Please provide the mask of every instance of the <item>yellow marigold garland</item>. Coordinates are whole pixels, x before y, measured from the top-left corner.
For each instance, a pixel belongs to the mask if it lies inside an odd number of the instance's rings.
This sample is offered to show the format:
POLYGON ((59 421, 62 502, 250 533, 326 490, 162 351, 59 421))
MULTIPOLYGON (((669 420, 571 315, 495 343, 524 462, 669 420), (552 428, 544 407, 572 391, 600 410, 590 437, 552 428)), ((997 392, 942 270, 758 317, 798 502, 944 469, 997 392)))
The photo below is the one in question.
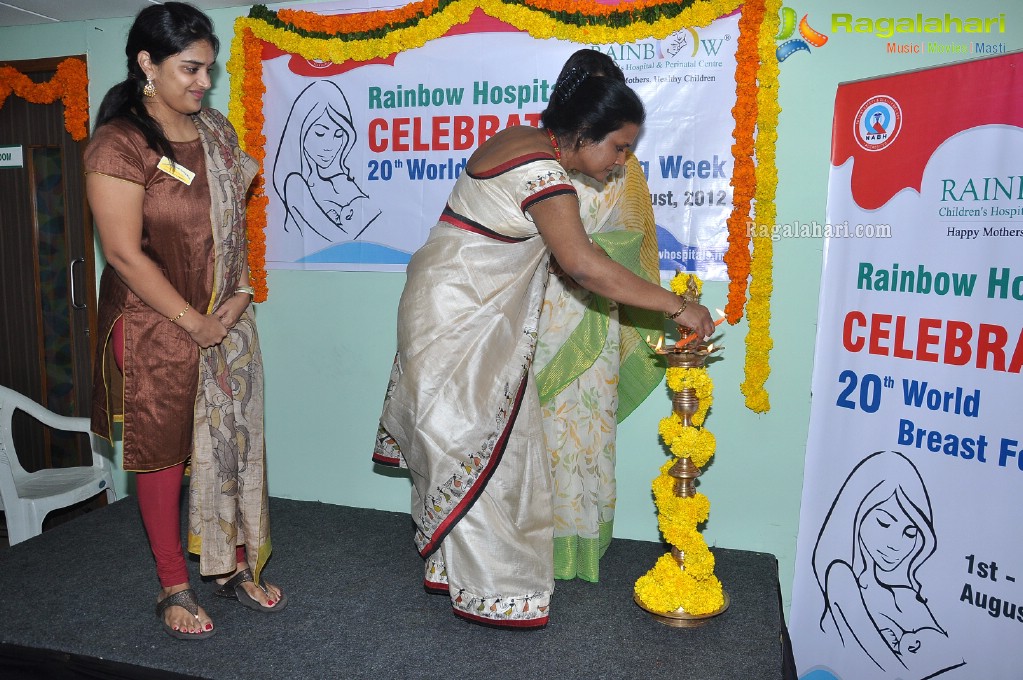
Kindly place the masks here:
MULTIPOLYGON (((773 225, 776 218, 775 200, 777 184, 777 170, 775 160, 775 149, 777 124, 780 107, 777 102, 778 67, 773 36, 777 33, 781 0, 766 0, 766 11, 759 37, 760 64, 758 74, 759 81, 757 138, 755 145, 756 167, 755 224, 773 225)), ((770 409, 769 395, 765 387, 770 371, 769 359, 773 343, 770 333, 771 308, 770 303, 773 290, 773 243, 768 230, 757 230, 753 237, 753 252, 747 312, 749 328, 746 340, 745 379, 740 386, 748 408, 760 414, 770 409)))
POLYGON ((695 3, 676 17, 659 19, 653 22, 637 21, 621 28, 594 24, 575 25, 560 21, 540 11, 499 0, 474 0, 487 14, 527 31, 532 36, 538 38, 556 38, 584 44, 630 43, 645 38, 664 38, 684 27, 702 27, 708 25, 717 18, 732 11, 742 3, 731 0, 719 0, 695 3))
POLYGON ((11 66, 0 67, 0 108, 4 104, 7 98, 12 92, 26 101, 37 104, 50 104, 60 98, 64 106, 65 129, 75 141, 81 141, 87 137, 89 110, 87 66, 82 60, 70 57, 60 62, 53 77, 45 83, 36 83, 27 76, 11 66))
POLYGON ((723 589, 719 580, 714 575, 699 581, 692 575, 680 569, 671 554, 665 554, 660 557, 653 568, 637 580, 635 591, 640 600, 652 611, 666 613, 680 609, 693 615, 708 614, 720 608, 724 604, 723 589))
MULTIPOLYGON (((692 423, 697 426, 701 426, 713 401, 712 393, 713 383, 705 367, 695 368, 685 368, 669 367, 666 371, 666 385, 674 392, 679 392, 686 388, 693 388, 699 401, 698 412, 692 416, 692 423)), ((674 413, 668 418, 676 418, 681 426, 681 419, 674 413)))
POLYGON ((703 285, 703 281, 697 276, 693 274, 675 275, 669 283, 670 289, 678 295, 686 295, 689 291, 689 285, 690 281, 695 285, 697 298, 702 295, 703 285))
POLYGON ((671 453, 677 457, 689 457, 695 466, 700 467, 705 466, 713 455, 716 447, 716 438, 709 431, 695 427, 687 427, 682 430, 681 434, 671 442, 670 447, 671 453))
MULTIPOLYGON (((637 580, 635 590, 636 598, 650 611, 666 614, 680 609, 691 615, 709 614, 724 606, 724 596, 721 584, 714 574, 714 558, 697 527, 709 518, 710 502, 704 494, 696 493, 690 497, 680 497, 675 493, 676 479, 669 473, 682 457, 688 458, 698 468, 704 467, 715 453, 716 441, 712 433, 701 427, 712 398, 713 383, 704 368, 668 367, 667 384, 673 393, 692 388, 699 400, 698 412, 692 417, 693 426, 686 426, 680 416, 674 412, 659 422, 659 434, 672 453, 672 458, 662 465, 652 485, 653 494, 658 513, 658 526, 664 540, 682 555, 681 568, 671 552, 662 556, 651 570, 637 580)), ((690 280, 694 282, 698 292, 702 292, 702 281, 694 275, 679 273, 670 282, 671 289, 680 295, 687 292, 690 280)))
POLYGON ((662 556, 651 570, 637 580, 634 589, 639 600, 651 611, 666 613, 680 609, 692 615, 707 614, 720 608, 724 602, 723 587, 713 572, 715 564, 714 558, 697 527, 709 517, 710 502, 705 495, 699 493, 689 498, 680 498, 674 494, 675 479, 667 473, 677 460, 673 459, 664 464, 652 485, 658 512, 658 526, 665 540, 684 555, 684 569, 680 568, 671 552, 662 556))

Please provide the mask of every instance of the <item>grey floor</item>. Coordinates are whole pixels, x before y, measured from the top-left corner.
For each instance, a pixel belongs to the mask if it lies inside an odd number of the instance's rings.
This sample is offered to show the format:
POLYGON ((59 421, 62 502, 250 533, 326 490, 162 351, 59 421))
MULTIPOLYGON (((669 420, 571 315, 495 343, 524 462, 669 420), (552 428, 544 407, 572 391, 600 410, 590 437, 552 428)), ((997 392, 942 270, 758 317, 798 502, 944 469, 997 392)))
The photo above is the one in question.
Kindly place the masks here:
MULTIPOLYGON (((35 664, 115 663, 154 674, 173 673, 219 680, 265 678, 435 678, 438 674, 464 678, 516 679, 555 675, 561 680, 577 678, 768 679, 785 678, 786 657, 775 557, 762 553, 715 548, 716 571, 731 599, 730 609, 696 630, 672 628, 657 622, 632 602, 632 585, 665 550, 660 543, 616 539, 602 562, 600 584, 559 580, 552 604, 551 622, 543 631, 511 632, 472 625, 452 615, 448 598, 423 592, 422 561, 413 548, 409 515, 287 499, 271 498, 274 553, 265 576, 284 587, 290 598, 288 609, 272 616, 244 609, 234 602, 211 597, 212 585, 199 578, 195 561, 189 564, 200 600, 217 623, 218 634, 208 640, 183 642, 166 636, 153 612, 157 583, 135 500, 130 497, 45 531, 42 535, 0 552, 0 677, 25 677, 6 670, 20 658, 35 655, 35 664)), ((114 677, 84 674, 72 677, 114 677)))

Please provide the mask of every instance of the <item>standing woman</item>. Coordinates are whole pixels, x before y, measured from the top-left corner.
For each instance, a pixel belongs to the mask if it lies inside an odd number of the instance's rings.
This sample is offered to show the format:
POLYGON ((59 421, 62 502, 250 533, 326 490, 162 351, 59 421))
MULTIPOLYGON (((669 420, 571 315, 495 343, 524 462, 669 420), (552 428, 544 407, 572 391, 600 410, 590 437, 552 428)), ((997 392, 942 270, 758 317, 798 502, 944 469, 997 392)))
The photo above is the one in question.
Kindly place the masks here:
POLYGON ((128 79, 110 89, 101 104, 95 131, 85 156, 87 194, 108 266, 101 277, 98 319, 101 333, 95 370, 92 424, 95 433, 110 439, 113 419, 122 418, 123 466, 136 473, 137 498, 161 585, 156 610, 168 635, 184 639, 202 639, 216 632, 190 585, 181 543, 179 500, 186 460, 191 458, 189 505, 189 550, 200 555, 200 573, 219 577, 217 593, 260 611, 282 611, 287 599, 275 585, 258 586, 260 571, 270 552, 263 433, 262 363, 251 305, 245 225, 245 196, 258 165, 239 148, 236 134, 222 113, 202 107, 219 46, 210 18, 189 4, 169 2, 142 9, 129 31, 126 48, 128 79))
POLYGON ((714 331, 708 310, 630 272, 591 244, 580 218, 578 198, 568 174, 572 169, 602 183, 624 162, 644 120, 643 103, 624 82, 576 70, 558 82, 542 118, 546 130, 523 126, 504 129, 480 145, 455 183, 443 213, 423 246, 411 258, 398 311, 398 349, 383 409, 374 458, 380 464, 408 466, 412 480, 412 514, 417 530, 414 541, 425 560, 425 588, 449 595, 455 615, 477 623, 510 628, 536 628, 546 625, 554 586, 551 475, 531 367, 551 254, 563 272, 584 288, 622 303, 658 311, 705 336, 714 331))

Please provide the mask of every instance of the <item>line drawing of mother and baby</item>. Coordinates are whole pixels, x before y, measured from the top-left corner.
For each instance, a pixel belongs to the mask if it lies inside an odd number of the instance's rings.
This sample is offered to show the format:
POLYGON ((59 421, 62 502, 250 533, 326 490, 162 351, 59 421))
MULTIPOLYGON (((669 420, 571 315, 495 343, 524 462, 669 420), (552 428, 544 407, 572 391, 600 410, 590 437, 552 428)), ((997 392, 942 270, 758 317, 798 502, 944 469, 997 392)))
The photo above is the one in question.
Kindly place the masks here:
POLYGON ((292 104, 279 143, 273 166, 273 186, 286 211, 283 231, 303 235, 312 233, 331 243, 358 240, 378 219, 383 212, 356 182, 348 163, 348 157, 358 138, 347 99, 341 89, 330 80, 319 80, 305 87, 292 104))

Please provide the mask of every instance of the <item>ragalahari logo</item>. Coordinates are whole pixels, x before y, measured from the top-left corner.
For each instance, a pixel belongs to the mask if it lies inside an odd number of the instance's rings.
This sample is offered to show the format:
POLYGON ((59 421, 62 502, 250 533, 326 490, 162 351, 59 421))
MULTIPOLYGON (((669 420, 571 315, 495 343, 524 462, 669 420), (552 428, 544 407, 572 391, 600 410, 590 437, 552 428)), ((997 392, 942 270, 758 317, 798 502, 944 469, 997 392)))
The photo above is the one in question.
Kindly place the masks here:
POLYGON ((808 22, 808 14, 804 15, 798 23, 799 37, 791 38, 797 27, 796 19, 797 15, 794 9, 787 7, 782 7, 779 30, 776 40, 784 41, 776 48, 776 54, 779 64, 793 54, 799 51, 811 52, 810 46, 819 48, 826 44, 829 37, 813 29, 808 22))

